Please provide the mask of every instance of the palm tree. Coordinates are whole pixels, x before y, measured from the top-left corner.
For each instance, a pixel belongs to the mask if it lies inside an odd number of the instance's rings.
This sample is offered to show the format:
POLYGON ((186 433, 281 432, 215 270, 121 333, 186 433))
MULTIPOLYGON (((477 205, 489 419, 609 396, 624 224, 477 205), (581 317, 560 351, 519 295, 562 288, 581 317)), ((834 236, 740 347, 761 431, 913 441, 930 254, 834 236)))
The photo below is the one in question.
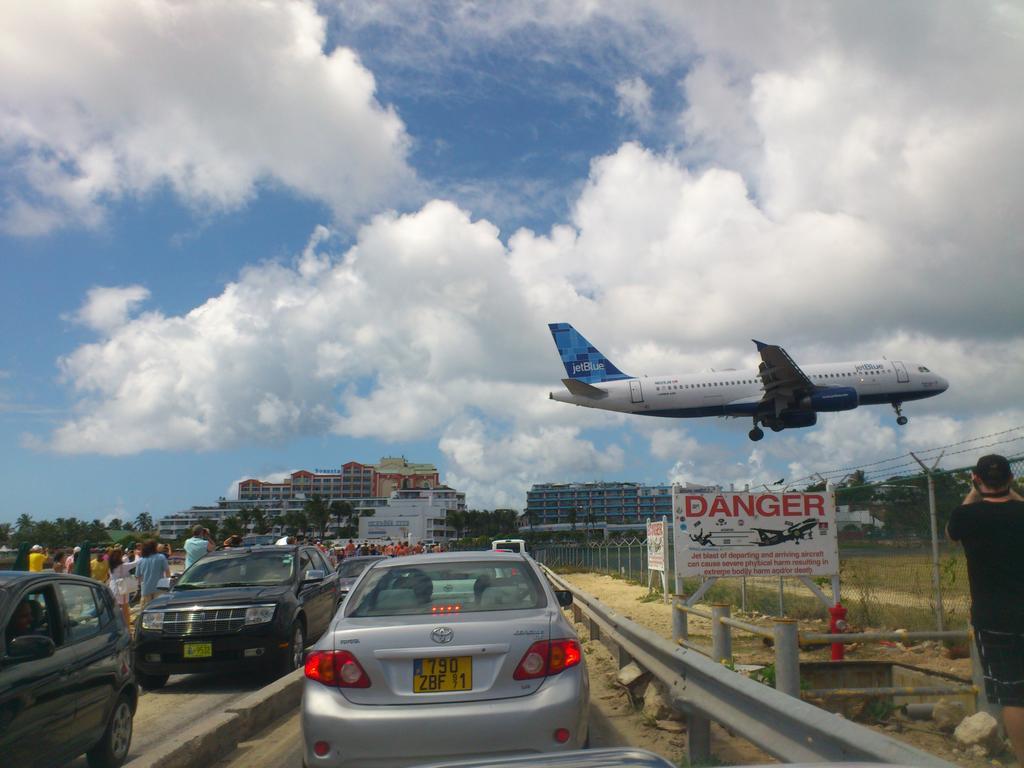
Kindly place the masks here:
POLYGON ((152 531, 155 527, 152 516, 147 512, 142 512, 135 518, 135 527, 141 531, 152 531))
POLYGON ((237 513, 237 517, 243 529, 243 534, 249 531, 253 518, 252 510, 247 507, 242 507, 237 513))
POLYGON ((10 541, 12 532, 12 524, 8 523, 0 523, 0 544, 5 544, 10 541))
POLYGON ((264 510, 258 506, 254 506, 251 510, 251 514, 252 532, 259 534, 266 534, 270 527, 267 516, 264 510))
POLYGON ((107 528, 111 530, 122 530, 124 526, 123 521, 119 518, 112 518, 107 524, 107 528))
POLYGON ((355 526, 353 525, 354 509, 348 501, 340 500, 336 500, 331 502, 329 509, 336 519, 337 525, 337 535, 340 537, 351 537, 355 535, 358 530, 354 531, 355 526))
POLYGON ((233 535, 242 532, 242 523, 239 517, 234 514, 223 519, 221 527, 221 533, 227 536, 233 535))
POLYGON ((311 524, 317 533, 319 538, 323 538, 332 514, 327 504, 322 496, 314 494, 311 499, 307 500, 303 507, 303 512, 308 521, 307 526, 311 524))
POLYGON ((457 539, 463 538, 463 533, 466 523, 466 513, 462 510, 448 510, 446 517, 446 521, 447 525, 455 530, 457 539))
POLYGON ((31 516, 24 512, 23 514, 19 515, 15 522, 15 526, 18 532, 28 531, 34 526, 34 522, 31 516))

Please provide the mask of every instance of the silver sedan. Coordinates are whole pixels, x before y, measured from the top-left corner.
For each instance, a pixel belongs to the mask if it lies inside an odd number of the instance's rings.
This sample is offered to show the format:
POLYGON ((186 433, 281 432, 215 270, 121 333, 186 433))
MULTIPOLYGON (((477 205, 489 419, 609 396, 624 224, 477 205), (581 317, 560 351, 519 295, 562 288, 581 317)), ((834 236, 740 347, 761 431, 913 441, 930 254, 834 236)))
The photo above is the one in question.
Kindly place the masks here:
POLYGON ((309 768, 343 766, 405 766, 477 756, 522 755, 578 749, 587 741, 589 682, 579 640, 559 606, 571 603, 571 593, 554 591, 528 555, 489 551, 436 554, 383 560, 367 568, 328 630, 307 656, 301 713, 305 765, 309 768))

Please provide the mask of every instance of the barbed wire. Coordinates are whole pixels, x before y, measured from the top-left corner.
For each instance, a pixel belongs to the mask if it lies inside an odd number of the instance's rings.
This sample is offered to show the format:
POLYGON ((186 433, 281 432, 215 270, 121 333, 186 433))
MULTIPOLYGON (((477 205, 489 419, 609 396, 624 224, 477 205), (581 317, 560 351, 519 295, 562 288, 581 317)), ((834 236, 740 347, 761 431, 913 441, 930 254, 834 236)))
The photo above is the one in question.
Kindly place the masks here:
MULTIPOLYGON (((864 473, 866 481, 869 475, 876 478, 886 475, 893 477, 917 474, 917 472, 901 472, 897 471, 908 467, 912 468, 918 466, 916 461, 904 461, 911 455, 907 453, 896 456, 857 465, 815 472, 808 475, 791 481, 789 485, 796 485, 810 481, 830 480, 839 475, 844 475, 859 471, 870 470, 864 473), (904 459, 903 463, 892 466, 881 466, 904 459)), ((973 445, 953 452, 948 449, 1024 430, 1024 425, 1019 425, 1007 429, 958 441, 941 446, 915 451, 919 457, 929 458, 936 453, 944 451, 946 456, 951 456, 1000 445, 1007 444, 1024 440, 1024 435, 991 442, 984 445, 973 445)), ((938 470, 942 471, 956 471, 954 470, 938 470)))

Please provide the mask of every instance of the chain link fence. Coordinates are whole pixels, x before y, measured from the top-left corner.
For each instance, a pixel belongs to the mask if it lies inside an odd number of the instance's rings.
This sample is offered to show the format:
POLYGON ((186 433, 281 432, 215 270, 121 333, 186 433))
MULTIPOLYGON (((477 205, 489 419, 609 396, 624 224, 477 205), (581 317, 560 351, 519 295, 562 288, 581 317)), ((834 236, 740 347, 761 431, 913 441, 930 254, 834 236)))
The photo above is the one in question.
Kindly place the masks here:
MULTIPOLYGON (((856 626, 915 630, 936 629, 936 613, 932 579, 932 552, 918 540, 903 538, 870 547, 840 548, 841 599, 848 610, 850 621, 856 626)), ((539 561, 559 572, 583 571, 608 574, 661 590, 661 578, 657 572, 652 580, 648 570, 646 540, 627 539, 565 544, 538 544, 531 553, 539 561)), ((799 580, 773 577, 747 577, 743 578, 720 578, 704 597, 707 602, 728 602, 743 611, 797 618, 825 618, 825 608, 799 580)), ((957 548, 945 545, 940 554, 940 571, 945 627, 951 629, 964 628, 968 625, 970 603, 965 560, 957 548)), ((671 589, 674 582, 674 546, 670 540, 666 554, 667 579, 671 589)), ((700 586, 699 578, 683 579, 683 594, 691 594, 700 586)), ((819 581, 828 595, 830 579, 824 578, 819 581)))
MULTIPOLYGON (((853 625, 928 630, 939 628, 937 602, 941 601, 943 629, 964 629, 970 621, 970 596, 966 562, 961 547, 946 540, 945 531, 951 513, 971 489, 971 468, 937 469, 941 453, 930 451, 851 469, 840 469, 812 476, 821 482, 805 490, 824 490, 827 482, 835 486, 836 504, 849 509, 839 526, 840 594, 853 625), (937 566, 938 584, 934 584, 934 562, 937 566), (935 543, 933 550, 933 510, 935 543)), ((555 570, 604 572, 660 589, 660 578, 649 580, 645 539, 625 539, 533 545, 534 556, 555 570)), ((799 618, 824 617, 826 609, 799 580, 770 577, 719 579, 704 600, 728 602, 746 611, 799 618)), ((674 548, 671 539, 666 550, 667 582, 673 586, 674 548)), ((1024 474, 1024 455, 1009 458, 1016 479, 1024 474)), ((700 579, 684 579, 683 594, 691 594, 700 586, 700 579)), ((977 445, 951 454, 980 450, 977 445)), ((831 580, 822 577, 818 582, 826 588, 831 580)))

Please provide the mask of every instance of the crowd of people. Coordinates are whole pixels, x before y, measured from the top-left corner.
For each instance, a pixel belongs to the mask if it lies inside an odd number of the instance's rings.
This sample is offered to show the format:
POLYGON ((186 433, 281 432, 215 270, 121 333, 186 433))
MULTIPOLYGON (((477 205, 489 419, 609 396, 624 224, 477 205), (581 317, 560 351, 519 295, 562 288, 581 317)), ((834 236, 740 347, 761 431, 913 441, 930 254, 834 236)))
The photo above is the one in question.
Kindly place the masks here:
POLYGON ((103 549, 93 549, 85 556, 81 546, 68 550, 57 549, 52 552, 40 545, 35 545, 30 548, 27 565, 29 571, 39 572, 49 569, 61 573, 85 573, 79 565, 82 556, 89 557, 88 575, 95 580, 105 583, 113 594, 124 615, 126 622, 130 623, 130 605, 137 601, 142 608, 156 595, 158 581, 170 576, 171 546, 147 539, 132 547, 124 548, 118 545, 103 549))
MULTIPOLYGON (((90 548, 88 573, 92 578, 107 584, 130 625, 130 606, 136 603, 142 608, 156 595, 159 579, 170 577, 171 546, 148 538, 134 546, 123 547, 118 545, 103 549, 90 548)), ((358 542, 350 538, 345 545, 338 541, 331 544, 320 540, 297 536, 284 536, 277 540, 277 544, 310 544, 316 546, 335 567, 347 557, 364 556, 396 557, 442 551, 441 545, 410 544, 404 541, 358 542)), ((49 569, 57 572, 84 573, 84 569, 78 565, 83 554, 80 545, 68 550, 58 549, 51 551, 40 545, 34 545, 29 550, 26 570, 38 572, 49 569)), ((205 554, 218 548, 209 530, 198 524, 193 528, 191 537, 184 542, 185 570, 205 554)), ((225 548, 245 547, 244 538, 238 534, 227 537, 219 546, 225 548)))

